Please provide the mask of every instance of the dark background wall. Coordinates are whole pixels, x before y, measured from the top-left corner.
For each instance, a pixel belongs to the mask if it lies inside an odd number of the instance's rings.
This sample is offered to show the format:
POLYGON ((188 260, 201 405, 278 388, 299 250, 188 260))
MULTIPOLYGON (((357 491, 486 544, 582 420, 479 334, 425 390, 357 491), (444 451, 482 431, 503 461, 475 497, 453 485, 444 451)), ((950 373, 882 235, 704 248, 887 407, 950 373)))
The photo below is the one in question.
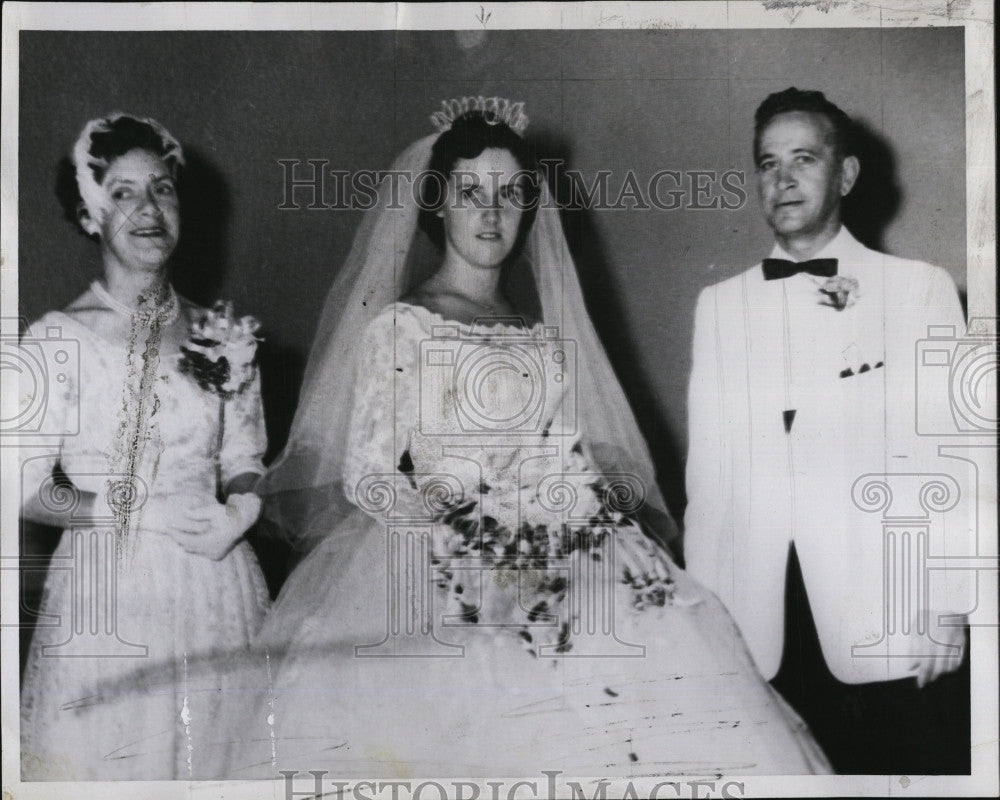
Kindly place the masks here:
MULTIPOLYGON (((405 145, 431 130, 427 117, 444 98, 469 94, 501 95, 525 101, 539 155, 563 159, 591 183, 598 170, 609 170, 612 201, 631 169, 643 187, 658 170, 742 170, 747 201, 734 210, 568 210, 563 218, 593 316, 654 451, 667 500, 678 514, 684 503, 685 402, 695 298, 702 287, 731 276, 765 255, 771 244, 755 203, 751 151, 752 111, 768 93, 791 86, 820 89, 865 125, 864 181, 856 191, 855 232, 889 252, 942 264, 965 287, 964 53, 962 28, 773 31, 562 31, 474 33, 310 32, 186 32, 182 33, 22 32, 20 41, 19 284, 21 314, 31 319, 76 297, 100 271, 97 248, 62 220, 53 189, 56 165, 88 118, 117 109, 158 118, 183 142, 189 155, 181 249, 176 256, 175 281, 180 291, 205 304, 222 296, 265 321, 263 374, 272 450, 281 446, 294 408, 299 380, 326 291, 351 244, 361 211, 283 210, 283 159, 327 159, 331 169, 385 169, 405 145)), ((721 194, 716 184, 700 202, 721 194)))

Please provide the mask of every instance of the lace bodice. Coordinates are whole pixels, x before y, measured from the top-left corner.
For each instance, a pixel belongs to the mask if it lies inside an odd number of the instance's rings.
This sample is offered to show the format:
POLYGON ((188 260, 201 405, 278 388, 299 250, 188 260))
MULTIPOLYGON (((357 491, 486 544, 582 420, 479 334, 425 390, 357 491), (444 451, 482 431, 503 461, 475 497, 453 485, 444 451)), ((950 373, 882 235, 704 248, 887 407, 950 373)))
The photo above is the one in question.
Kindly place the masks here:
POLYGON ((216 466, 214 454, 218 448, 221 484, 244 472, 262 473, 266 438, 258 377, 247 391, 227 402, 220 442, 220 399, 198 387, 192 378, 179 372, 180 354, 159 357, 150 392, 143 391, 139 384, 143 353, 123 352, 123 346, 108 341, 64 312, 49 312, 30 328, 64 339, 71 360, 61 374, 66 380, 48 383, 43 435, 29 440, 22 456, 24 491, 39 490, 50 474, 54 455, 61 468, 74 484, 85 491, 102 492, 109 476, 133 472, 140 480, 139 492, 184 496, 190 502, 210 502, 216 495, 216 466), (146 421, 140 432, 136 421, 142 414, 146 421))
POLYGON ((449 322, 422 307, 397 302, 373 321, 360 345, 366 355, 358 378, 344 476, 348 499, 366 508, 365 497, 356 493, 372 485, 375 476, 392 476, 397 492, 393 513, 426 514, 425 498, 418 489, 434 478, 461 492, 479 494, 498 519, 517 512, 517 503, 512 503, 522 484, 534 488, 542 476, 552 471, 560 453, 571 449, 576 435, 572 390, 572 359, 566 355, 567 343, 546 339, 543 325, 528 329, 502 324, 475 327, 449 322))
POLYGON ((543 324, 527 329, 513 325, 471 326, 448 322, 425 308, 396 302, 372 322, 364 337, 343 479, 348 500, 385 522, 434 522, 432 548, 436 582, 454 608, 475 623, 492 601, 470 602, 469 588, 502 596, 496 586, 519 584, 519 602, 493 597, 494 622, 531 621, 564 599, 572 560, 583 556, 598 560, 616 551, 619 581, 631 587, 633 606, 662 605, 673 595, 667 555, 646 538, 628 515, 641 503, 642 488, 617 475, 617 483, 595 470, 575 415, 573 344, 556 339, 543 324), (469 562, 482 566, 470 579, 469 562), (504 580, 501 573, 517 571, 516 579, 504 580), (494 575, 491 584, 483 577, 488 570, 494 575))

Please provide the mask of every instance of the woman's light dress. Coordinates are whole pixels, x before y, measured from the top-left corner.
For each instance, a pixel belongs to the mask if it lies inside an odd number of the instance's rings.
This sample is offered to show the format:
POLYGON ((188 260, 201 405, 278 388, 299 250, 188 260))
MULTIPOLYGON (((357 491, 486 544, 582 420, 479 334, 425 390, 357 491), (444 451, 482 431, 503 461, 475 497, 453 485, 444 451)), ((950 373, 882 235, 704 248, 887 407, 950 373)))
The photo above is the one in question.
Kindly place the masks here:
MULTIPOLYGON (((268 592, 253 549, 243 540, 219 561, 188 553, 168 536, 144 529, 141 506, 133 515, 126 539, 116 553, 114 523, 105 506, 102 519, 84 518, 63 533, 51 561, 22 684, 22 767, 25 780, 157 780, 198 778, 215 771, 219 749, 218 713, 227 687, 227 664, 247 647, 269 605, 268 592)), ((143 341, 130 347, 103 338, 73 313, 51 312, 32 326, 32 332, 57 330, 63 339, 79 344, 79 372, 67 370, 68 380, 49 386, 46 428, 63 432, 57 442, 59 469, 80 489, 105 495, 111 481, 133 475, 138 498, 167 498, 186 509, 216 502, 216 458, 220 428, 219 400, 178 370, 178 357, 158 355, 156 341, 143 341)), ((219 458, 222 482, 246 472, 260 473, 267 440, 257 380, 249 390, 227 402, 219 458)), ((40 492, 44 503, 73 505, 73 493, 53 482, 51 448, 21 451, 24 492, 40 492)))

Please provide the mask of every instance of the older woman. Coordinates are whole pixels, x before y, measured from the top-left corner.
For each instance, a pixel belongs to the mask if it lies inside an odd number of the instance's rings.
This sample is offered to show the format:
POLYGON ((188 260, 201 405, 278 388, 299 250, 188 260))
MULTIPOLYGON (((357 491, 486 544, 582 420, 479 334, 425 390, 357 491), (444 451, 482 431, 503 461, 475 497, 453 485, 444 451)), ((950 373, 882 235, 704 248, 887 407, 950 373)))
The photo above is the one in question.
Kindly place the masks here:
MULTIPOLYGON (((213 724, 226 657, 245 648, 267 609, 269 596, 253 551, 242 535, 256 522, 261 502, 253 492, 266 442, 258 382, 248 359, 244 375, 224 386, 205 377, 210 359, 188 341, 192 326, 203 322, 205 311, 177 295, 169 283, 169 261, 179 238, 180 218, 177 183, 184 156, 177 140, 154 120, 116 114, 87 123, 77 142, 59 193, 67 215, 101 247, 104 274, 64 310, 46 313, 31 329, 59 329, 63 339, 79 342, 79 370, 63 370, 64 379, 49 386, 44 426, 50 445, 22 450, 22 516, 64 529, 47 575, 39 625, 34 632, 22 685, 22 776, 29 780, 198 778, 212 757, 213 724)), ((223 314, 222 324, 232 330, 240 324, 223 314)), ((252 344, 252 329, 242 331, 252 344)))

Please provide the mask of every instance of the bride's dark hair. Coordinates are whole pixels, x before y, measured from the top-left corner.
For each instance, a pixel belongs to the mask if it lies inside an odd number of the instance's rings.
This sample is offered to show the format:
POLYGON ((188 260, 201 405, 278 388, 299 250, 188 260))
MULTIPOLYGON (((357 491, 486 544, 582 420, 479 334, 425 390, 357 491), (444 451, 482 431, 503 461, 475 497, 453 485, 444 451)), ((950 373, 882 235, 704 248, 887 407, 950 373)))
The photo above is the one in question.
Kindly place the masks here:
MULTIPOLYGON (((504 122, 498 119, 490 112, 476 110, 467 112, 455 119, 450 128, 439 136, 433 145, 428 171, 432 177, 423 180, 420 189, 420 211, 418 225, 440 249, 444 247, 444 234, 442 221, 436 214, 444 201, 444 187, 456 164, 461 159, 474 159, 488 149, 501 149, 510 152, 521 169, 532 174, 535 170, 535 160, 533 151, 524 139, 504 122)), ((530 219, 526 219, 522 229, 530 226, 530 219)), ((534 191, 537 187, 533 185, 529 190, 534 191)))

